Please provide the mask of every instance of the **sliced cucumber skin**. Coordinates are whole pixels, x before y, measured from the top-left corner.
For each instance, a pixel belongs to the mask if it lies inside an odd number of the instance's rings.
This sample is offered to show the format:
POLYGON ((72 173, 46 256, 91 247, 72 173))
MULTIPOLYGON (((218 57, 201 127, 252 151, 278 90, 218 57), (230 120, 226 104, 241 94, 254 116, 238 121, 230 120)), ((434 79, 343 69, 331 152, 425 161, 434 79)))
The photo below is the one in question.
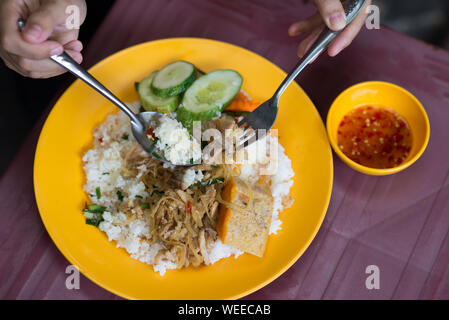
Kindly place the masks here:
MULTIPOLYGON (((225 102, 218 106, 213 106, 208 110, 197 112, 187 109, 184 104, 187 102, 186 95, 188 95, 188 90, 184 95, 183 101, 177 111, 177 120, 181 122, 185 128, 191 128, 193 124, 193 121, 205 121, 210 120, 218 116, 220 112, 224 111, 225 109, 232 101, 241 89, 243 78, 237 71, 228 69, 219 69, 211 72, 199 78, 197 81, 205 77, 212 75, 216 72, 230 71, 237 75, 240 81, 239 85, 234 87, 234 91, 225 102)), ((195 90, 195 84, 188 89, 189 90, 195 90)), ((189 108, 192 109, 192 107, 189 108)))
POLYGON ((152 89, 154 94, 160 97, 166 97, 178 95, 187 90, 193 83, 196 80, 197 76, 197 71, 196 67, 192 64, 188 62, 180 60, 169 64, 169 65, 165 66, 164 68, 173 64, 177 62, 182 62, 190 65, 194 68, 193 69, 192 73, 183 81, 178 85, 172 87, 166 88, 160 88, 154 85, 154 82, 152 85, 152 89))
POLYGON ((152 81, 159 71, 155 71, 147 77, 138 83, 137 88, 138 93, 143 107, 146 111, 153 111, 165 113, 170 112, 174 112, 178 108, 180 100, 179 96, 169 97, 165 99, 158 96, 154 95, 151 87, 152 81))
POLYGON ((198 113, 194 113, 186 109, 181 105, 177 110, 177 119, 184 127, 188 129, 192 128, 194 120, 195 121, 205 121, 210 120, 217 117, 221 110, 215 109, 198 113))

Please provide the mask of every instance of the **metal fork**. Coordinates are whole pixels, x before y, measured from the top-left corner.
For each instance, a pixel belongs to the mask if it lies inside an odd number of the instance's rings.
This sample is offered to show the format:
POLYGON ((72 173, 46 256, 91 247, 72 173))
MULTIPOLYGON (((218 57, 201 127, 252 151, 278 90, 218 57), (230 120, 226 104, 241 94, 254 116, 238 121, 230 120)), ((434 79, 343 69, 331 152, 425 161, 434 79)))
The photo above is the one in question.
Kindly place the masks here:
MULTIPOLYGON (((302 59, 299 62, 292 72, 285 79, 277 90, 272 98, 265 102, 252 112, 245 117, 238 123, 238 127, 245 129, 240 139, 239 144, 236 148, 237 152, 259 139, 263 138, 272 127, 275 122, 278 112, 278 105, 280 97, 293 80, 295 79, 304 68, 324 51, 330 43, 342 31, 333 31, 327 28, 322 33, 302 59)), ((346 14, 347 26, 351 23, 360 12, 366 1, 367 0, 346 0, 343 5, 346 14)))

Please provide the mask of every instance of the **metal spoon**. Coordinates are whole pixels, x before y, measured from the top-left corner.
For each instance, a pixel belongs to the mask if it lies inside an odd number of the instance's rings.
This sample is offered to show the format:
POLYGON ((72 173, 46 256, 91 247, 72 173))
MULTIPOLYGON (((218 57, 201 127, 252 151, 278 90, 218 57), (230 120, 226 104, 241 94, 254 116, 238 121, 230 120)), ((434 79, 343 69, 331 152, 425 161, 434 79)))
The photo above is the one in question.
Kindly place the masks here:
MULTIPOLYGON (((170 162, 165 159, 162 154, 155 155, 155 143, 147 137, 147 133, 149 126, 149 120, 159 118, 162 114, 155 112, 144 112, 136 114, 128 108, 128 107, 103 85, 71 58, 67 53, 63 52, 62 54, 50 56, 50 59, 73 74, 75 76, 80 79, 101 94, 124 112, 131 119, 131 127, 133 135, 136 140, 142 148, 146 152, 156 159, 169 164, 170 162)), ((18 24, 20 31, 22 31, 26 23, 23 19, 19 19, 18 24)))

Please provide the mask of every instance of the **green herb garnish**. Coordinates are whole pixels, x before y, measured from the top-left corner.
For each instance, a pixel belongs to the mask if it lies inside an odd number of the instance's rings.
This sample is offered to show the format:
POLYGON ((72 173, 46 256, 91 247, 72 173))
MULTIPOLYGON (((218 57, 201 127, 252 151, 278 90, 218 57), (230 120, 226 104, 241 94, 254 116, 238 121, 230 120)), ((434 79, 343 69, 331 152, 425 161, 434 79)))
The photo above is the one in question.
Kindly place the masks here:
POLYGON ((160 160, 163 158, 157 153, 155 152, 152 152, 152 155, 156 158, 160 160))
POLYGON ((95 189, 97 199, 100 199, 101 197, 101 192, 100 187, 97 187, 96 190, 95 189))
POLYGON ((102 214, 95 214, 95 217, 93 218, 86 218, 86 224, 91 225, 98 227, 101 222, 104 221, 102 214))
POLYGON ((136 195, 135 198, 139 199, 143 199, 144 198, 140 195, 136 195))
POLYGON ((124 196, 120 190, 119 189, 116 193, 119 200, 122 201, 123 201, 124 197, 124 196))
POLYGON ((199 187, 200 185, 200 187, 204 186, 208 186, 213 185, 218 183, 222 183, 224 182, 224 178, 220 177, 216 178, 215 178, 208 180, 199 182, 193 185, 199 187))
POLYGON ((159 195, 163 195, 165 193, 163 191, 155 190, 153 190, 151 194, 151 196, 155 195, 155 194, 159 195))
POLYGON ((91 204, 86 207, 88 208, 83 210, 90 213, 99 213, 103 214, 106 209, 106 207, 101 206, 97 204, 91 204))
POLYGON ((106 172, 102 173, 102 175, 110 175, 110 173, 109 172, 106 172))
POLYGON ((146 202, 144 203, 142 203, 141 206, 142 209, 148 209, 150 206, 150 204, 146 202))
POLYGON ((123 140, 128 140, 129 136, 128 134, 124 134, 122 137, 123 140))
POLYGON ((89 204, 86 209, 82 211, 87 212, 94 215, 94 217, 88 218, 86 218, 86 224, 92 225, 98 227, 100 223, 104 220, 103 217, 103 213, 104 213, 106 209, 107 208, 96 204, 89 204))

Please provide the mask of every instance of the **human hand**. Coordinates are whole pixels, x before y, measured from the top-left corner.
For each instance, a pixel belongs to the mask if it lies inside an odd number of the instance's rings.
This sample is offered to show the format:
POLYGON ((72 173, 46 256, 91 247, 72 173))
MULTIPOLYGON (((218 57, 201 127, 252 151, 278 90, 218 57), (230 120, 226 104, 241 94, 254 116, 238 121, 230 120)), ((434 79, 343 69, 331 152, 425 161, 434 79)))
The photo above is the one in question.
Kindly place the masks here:
POLYGON ((332 30, 337 31, 347 28, 341 32, 331 43, 328 48, 328 54, 332 57, 337 55, 348 46, 350 45, 363 26, 367 17, 366 8, 371 4, 371 0, 367 0, 359 15, 346 27, 346 26, 346 18, 344 10, 340 0, 312 0, 319 12, 307 19, 292 24, 288 31, 290 36, 296 36, 306 34, 310 34, 300 44, 298 48, 298 56, 303 57, 317 39, 326 26, 332 30))
POLYGON ((81 52, 83 45, 78 39, 79 29, 68 30, 66 26, 66 8, 70 5, 76 5, 80 10, 80 24, 85 20, 87 10, 85 0, 0 0, 0 56, 8 67, 24 76, 35 78, 49 78, 64 73, 66 70, 47 58, 53 55, 61 54, 64 50, 78 63, 82 63, 82 56, 81 52), (27 21, 24 30, 20 32, 17 22, 20 18, 27 21))

